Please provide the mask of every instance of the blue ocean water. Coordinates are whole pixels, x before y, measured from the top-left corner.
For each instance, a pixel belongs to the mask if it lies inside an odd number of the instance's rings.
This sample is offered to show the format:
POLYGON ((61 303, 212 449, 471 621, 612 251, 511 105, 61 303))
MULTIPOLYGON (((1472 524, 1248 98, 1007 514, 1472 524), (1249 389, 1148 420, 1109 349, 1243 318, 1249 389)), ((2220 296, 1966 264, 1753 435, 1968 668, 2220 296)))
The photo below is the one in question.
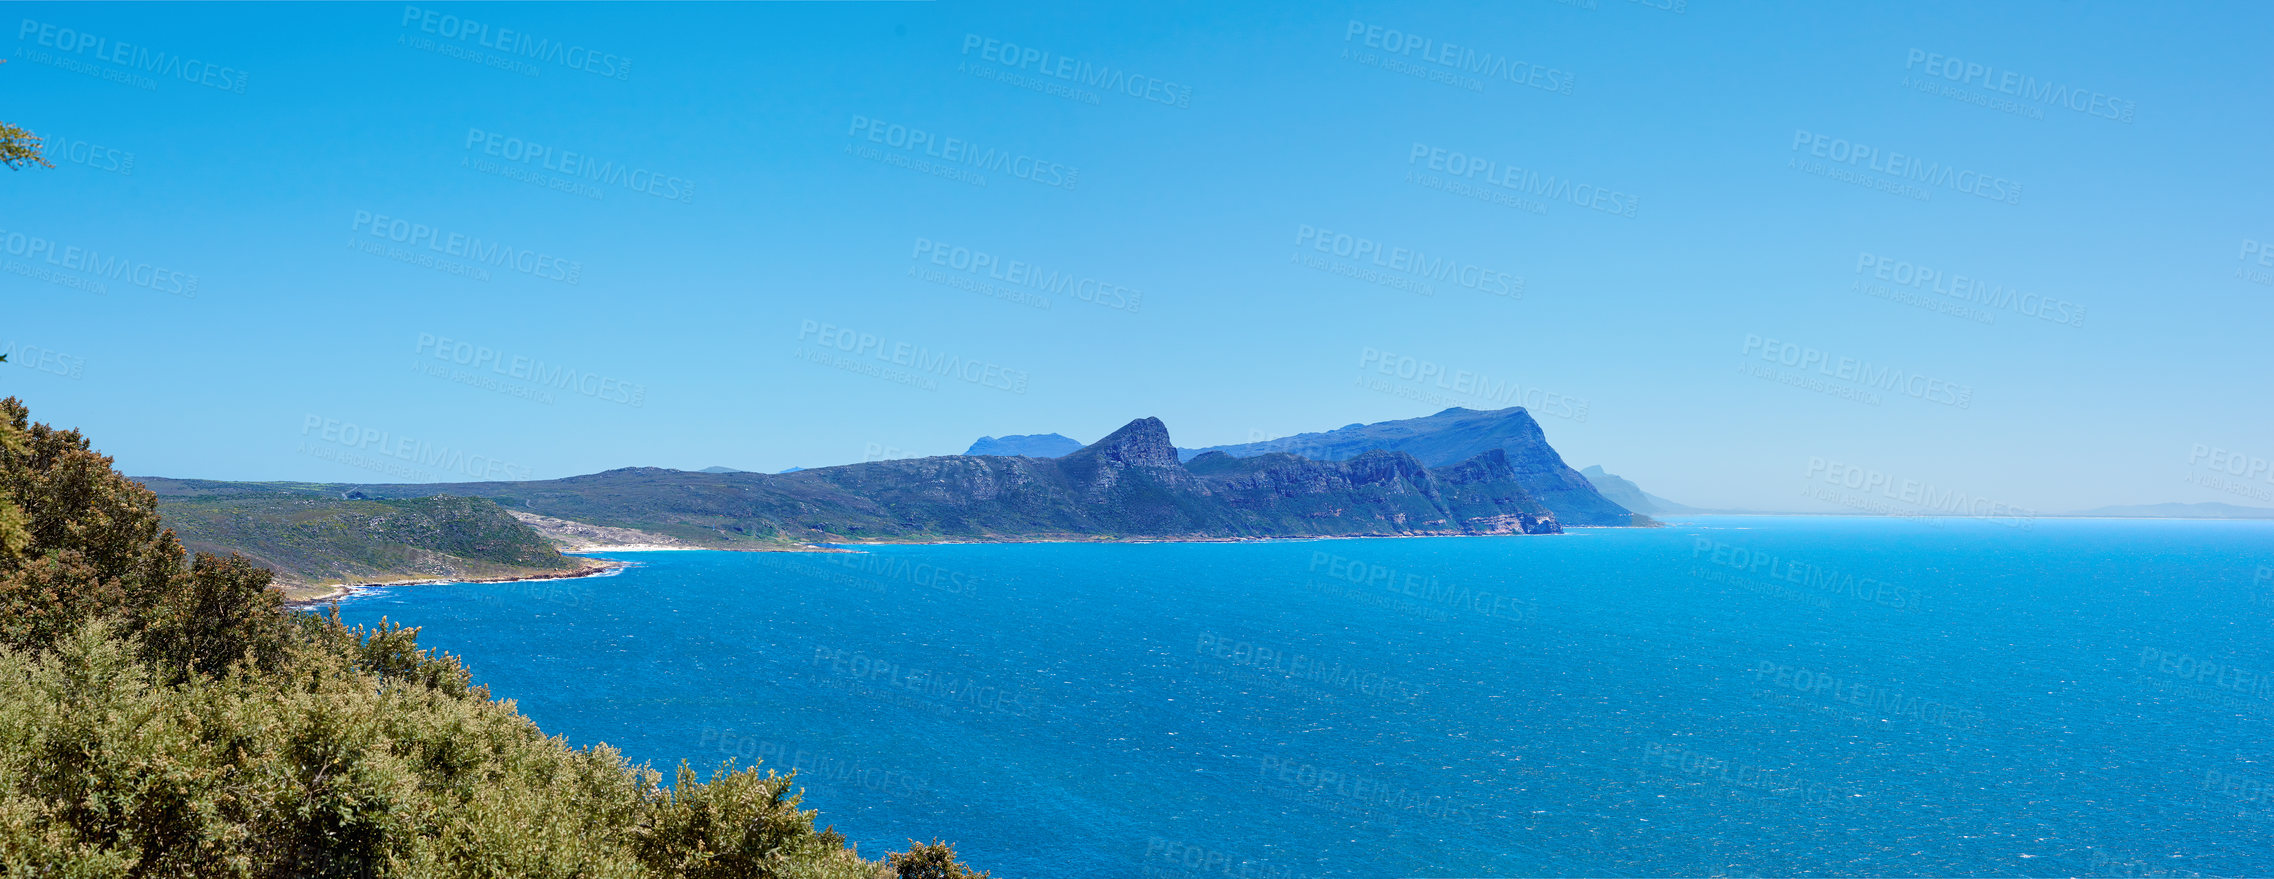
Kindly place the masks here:
POLYGON ((1707 517, 1655 529, 1586 530, 1557 536, 1137 545, 1055 544, 892 547, 847 554, 637 553, 617 576, 548 582, 393 587, 343 602, 350 623, 388 618, 424 627, 422 642, 463 656, 480 682, 574 744, 607 743, 660 768, 737 759, 800 769, 808 805, 872 856, 936 835, 997 877, 2070 876, 2274 876, 2274 523, 2117 520, 2024 521, 1707 517))

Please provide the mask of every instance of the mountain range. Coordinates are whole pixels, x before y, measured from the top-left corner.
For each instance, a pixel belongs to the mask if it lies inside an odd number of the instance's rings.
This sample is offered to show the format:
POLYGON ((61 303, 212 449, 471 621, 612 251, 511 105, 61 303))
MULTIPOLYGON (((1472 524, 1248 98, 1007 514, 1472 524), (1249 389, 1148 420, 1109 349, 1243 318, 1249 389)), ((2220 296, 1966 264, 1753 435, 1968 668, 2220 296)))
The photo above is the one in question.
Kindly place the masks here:
MULTIPOLYGON (((353 547, 357 559, 385 556, 367 544, 396 532, 409 547, 396 555, 424 566, 407 574, 426 577, 434 567, 559 565, 544 537, 565 545, 574 530, 610 529, 618 540, 717 548, 784 549, 823 543, 1126 539, 1232 539, 1334 536, 1534 534, 1562 531, 1563 511, 1530 488, 1546 467, 1488 442, 1466 459, 1431 464, 1408 452, 1379 449, 1328 461, 1274 451, 1238 456, 1213 449, 1182 455, 1159 419, 1142 417, 1093 444, 1058 457, 959 455, 877 461, 772 474, 637 467, 554 480, 426 484, 262 483, 145 477, 171 527, 200 548, 238 550, 272 565, 287 582, 326 582, 385 574, 369 564, 348 570, 323 562, 325 538, 353 547), (451 543, 427 529, 354 527, 399 507, 446 498, 477 515, 489 539, 451 543)), ((1526 453, 1562 464, 1543 441, 1526 453)), ((1502 420, 1530 423, 1521 409, 1502 412, 1502 420)), ((1615 524, 1643 524, 1622 510, 1615 524)))
MULTIPOLYGON (((1523 406, 1486 411, 1455 407, 1424 417, 1365 424, 1355 423, 1329 431, 1308 433, 1248 443, 1177 449, 1179 458, 1188 462, 1213 451, 1240 458, 1274 454, 1288 454, 1320 461, 1346 461, 1376 450, 1409 454, 1428 468, 1464 462, 1492 449, 1503 450, 1523 487, 1549 508, 1565 525, 1618 526, 1633 524, 1633 512, 1651 512, 1614 501, 1585 476, 1572 470, 1547 442, 1544 432, 1523 406)), ((982 437, 966 454, 1056 457, 1080 447, 1078 442, 1055 433, 1035 436, 982 437)), ((1670 502, 1661 503, 1667 513, 1689 509, 1670 502)))
MULTIPOLYGON (((704 548, 795 549, 823 543, 1128 539, 1240 539, 1277 537, 1554 533, 1566 526, 1648 525, 1658 516, 1707 512, 1658 497, 1597 465, 1573 472, 1523 407, 1489 411, 1452 408, 1427 417, 1364 424, 1258 442, 1191 449, 1176 448, 1159 419, 1139 419, 1087 447, 1056 433, 980 438, 967 454, 868 462, 767 474, 715 466, 699 472, 639 466, 554 480, 430 484, 236 482, 152 477, 141 481, 158 495, 163 519, 194 550, 243 552, 302 595, 331 584, 419 578, 503 578, 568 574, 589 563, 559 551, 628 544, 704 548)), ((2074 515, 2200 518, 2274 518, 2274 510, 2210 503, 2107 507, 2074 515)))

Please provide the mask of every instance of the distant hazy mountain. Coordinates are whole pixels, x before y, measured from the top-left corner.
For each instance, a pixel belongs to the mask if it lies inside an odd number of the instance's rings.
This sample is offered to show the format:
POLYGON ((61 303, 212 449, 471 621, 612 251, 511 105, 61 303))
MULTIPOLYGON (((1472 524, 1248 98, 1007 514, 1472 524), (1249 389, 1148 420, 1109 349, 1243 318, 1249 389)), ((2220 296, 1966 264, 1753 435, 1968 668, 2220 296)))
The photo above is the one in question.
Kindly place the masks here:
MULTIPOLYGON (((779 474, 785 474, 799 472, 808 468, 793 466, 776 472, 779 474)), ((739 472, 748 472, 746 471, 736 471, 739 472)))
POLYGON ((999 437, 983 437, 972 444, 965 454, 976 456, 1023 456, 1041 458, 1057 458, 1082 448, 1083 443, 1056 433, 1036 435, 1015 435, 999 437))
POLYGON ((1568 466, 1547 441, 1540 427, 1522 406, 1486 412, 1455 407, 1423 418, 1349 425, 1331 431, 1303 434, 1258 442, 1178 451, 1187 461, 1212 450, 1240 457, 1280 452, 1321 460, 1346 460, 1374 450, 1408 453, 1428 468, 1463 462, 1492 449, 1503 450, 1524 489, 1545 504, 1562 525, 1633 525, 1633 512, 1603 495, 1592 483, 1568 466))
POLYGON ((1701 509, 1673 502, 1644 491, 1632 481, 1606 472, 1597 464, 1579 471, 1604 497, 1632 511, 1647 514, 1687 514, 1703 512, 1701 509))
POLYGON ((748 472, 742 470, 715 465, 703 468, 695 472, 710 473, 733 473, 748 472))
POLYGON ((2183 518, 2208 519, 2274 519, 2274 509, 2241 506, 2217 502, 2171 503, 2108 506, 2072 514, 2081 517, 2183 518))
POLYGON ((491 499, 509 509, 585 523, 653 532, 707 546, 780 545, 855 540, 904 541, 1105 538, 1234 538, 1438 534, 1550 533, 1561 530, 1551 508, 1525 490, 1510 455, 1492 447, 1463 462, 1431 468, 1403 452, 1373 452, 1335 463, 1273 453, 1244 459, 1215 453, 1181 463, 1162 422, 1146 417, 1062 458, 951 456, 869 462, 780 474, 710 473, 643 467, 544 481, 393 485, 328 485, 297 483, 240 483, 152 478, 141 480, 164 497, 217 499, 361 496, 382 499, 448 495, 491 499))

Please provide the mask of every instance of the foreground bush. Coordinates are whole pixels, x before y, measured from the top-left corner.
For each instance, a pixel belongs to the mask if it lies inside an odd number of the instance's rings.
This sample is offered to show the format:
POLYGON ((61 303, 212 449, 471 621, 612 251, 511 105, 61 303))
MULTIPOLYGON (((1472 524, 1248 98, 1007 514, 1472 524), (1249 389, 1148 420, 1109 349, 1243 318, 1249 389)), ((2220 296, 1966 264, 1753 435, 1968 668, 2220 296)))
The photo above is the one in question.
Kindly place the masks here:
POLYGON ((917 846, 882 863, 864 860, 799 804, 793 777, 726 765, 704 780, 683 764, 667 789, 655 769, 630 765, 612 748, 577 749, 542 733, 508 701, 493 701, 456 660, 418 649, 415 630, 389 625, 368 629, 285 609, 264 572, 235 557, 186 560, 178 542, 159 526, 152 493, 122 477, 76 433, 31 424, 22 404, 0 400, 0 876, 366 877, 795 877, 799 879, 976 878, 943 844, 917 846))

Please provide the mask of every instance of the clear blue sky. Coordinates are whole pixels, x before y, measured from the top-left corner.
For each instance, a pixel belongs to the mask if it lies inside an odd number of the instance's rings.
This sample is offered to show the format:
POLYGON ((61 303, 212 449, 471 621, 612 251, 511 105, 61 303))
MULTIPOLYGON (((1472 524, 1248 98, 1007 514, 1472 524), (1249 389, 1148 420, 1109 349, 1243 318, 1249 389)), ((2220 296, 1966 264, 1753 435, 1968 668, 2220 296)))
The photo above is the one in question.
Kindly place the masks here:
POLYGON ((1527 401, 1573 466, 1597 463, 1691 504, 1833 510, 1799 494, 1845 466, 2044 511, 2176 499, 2274 505, 2274 487, 2250 460, 2274 459, 2271 374, 2274 243, 2272 9, 2261 4, 1759 4, 1530 1, 1468 4, 1144 4, 1113 10, 955 2, 716 5, 10 5, 0 50, 0 118, 54 139, 58 169, 0 174, 0 340, 14 356, 0 379, 43 420, 84 429, 131 474, 356 481, 565 476, 623 466, 779 468, 960 451, 978 435, 1057 431, 1089 441, 1137 416, 1161 416, 1183 446, 1233 442, 1349 424, 1527 401), (2233 457, 2241 489, 2207 479, 2233 457))

